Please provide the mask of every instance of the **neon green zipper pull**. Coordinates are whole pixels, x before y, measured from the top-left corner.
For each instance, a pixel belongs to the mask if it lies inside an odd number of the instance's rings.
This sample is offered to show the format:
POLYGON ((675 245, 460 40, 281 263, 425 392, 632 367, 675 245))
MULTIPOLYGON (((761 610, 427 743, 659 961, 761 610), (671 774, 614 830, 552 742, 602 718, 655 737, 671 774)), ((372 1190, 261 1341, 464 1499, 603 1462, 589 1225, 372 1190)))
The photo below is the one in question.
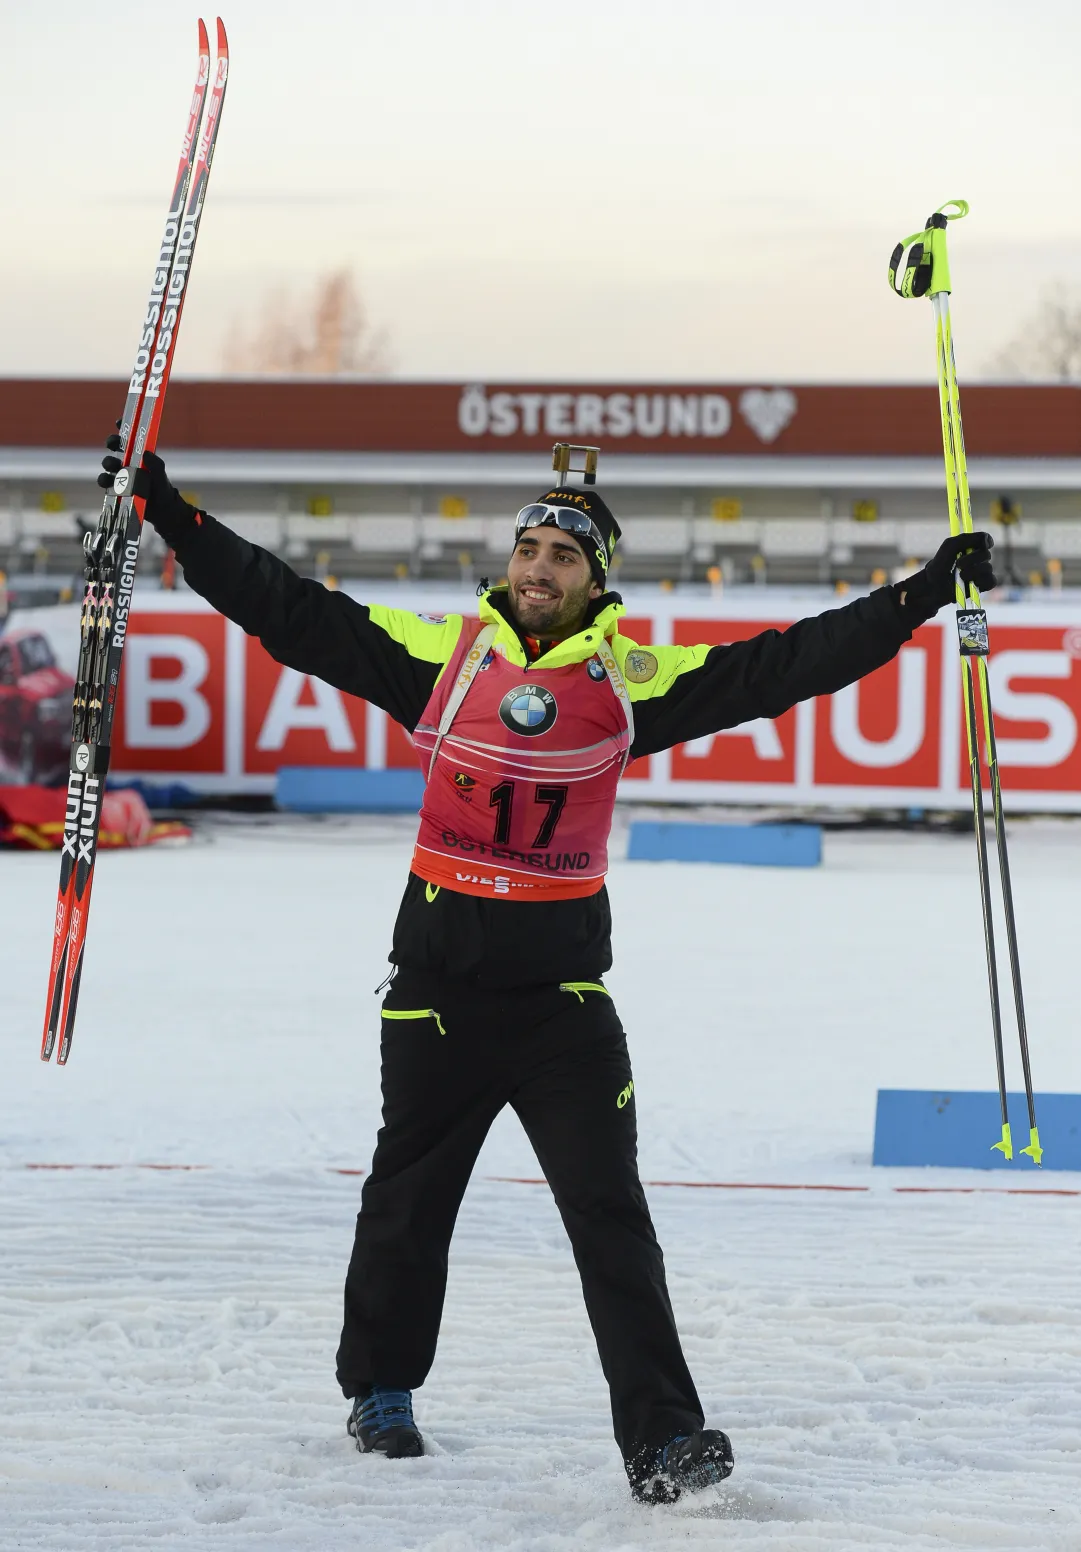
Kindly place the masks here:
POLYGON ((441 1036, 445 1036, 446 1032, 438 1012, 433 1008, 405 1010, 382 1010, 381 1017, 388 1020, 413 1020, 433 1018, 441 1036))
POLYGON ((575 982, 571 983, 560 983, 559 989, 576 995, 580 1003, 584 1003, 585 999, 582 994, 586 991, 591 991, 610 996, 608 989, 600 983, 582 982, 575 982))

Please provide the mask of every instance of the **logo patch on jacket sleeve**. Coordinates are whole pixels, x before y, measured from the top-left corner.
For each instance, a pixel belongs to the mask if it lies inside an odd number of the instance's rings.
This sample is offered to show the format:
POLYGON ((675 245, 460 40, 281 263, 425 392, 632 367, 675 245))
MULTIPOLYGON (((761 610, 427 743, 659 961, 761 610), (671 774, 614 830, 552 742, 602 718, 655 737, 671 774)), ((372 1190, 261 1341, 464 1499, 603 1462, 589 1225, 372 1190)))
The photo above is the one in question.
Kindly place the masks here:
POLYGON ((624 677, 632 683, 641 684, 650 681, 658 672, 658 660, 652 652, 636 648, 628 652, 624 666, 624 677))
POLYGON ((591 658, 587 664, 587 669, 590 676, 594 681, 602 681, 607 677, 606 671, 601 663, 595 658, 591 658))
POLYGON ((555 696, 542 685, 525 684, 516 687, 507 692, 500 703, 499 716, 504 725, 513 732, 526 736, 535 736, 547 732, 555 723, 558 712, 555 696))

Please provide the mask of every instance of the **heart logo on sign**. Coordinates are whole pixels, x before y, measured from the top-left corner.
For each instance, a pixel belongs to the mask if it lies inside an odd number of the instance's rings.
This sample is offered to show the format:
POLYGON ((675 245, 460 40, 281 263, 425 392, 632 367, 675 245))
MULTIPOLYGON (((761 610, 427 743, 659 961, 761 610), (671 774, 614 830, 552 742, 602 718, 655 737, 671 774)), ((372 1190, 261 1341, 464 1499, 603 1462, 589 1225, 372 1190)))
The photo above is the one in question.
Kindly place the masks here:
POLYGON ((797 400, 795 394, 787 389, 747 389, 740 395, 739 409, 743 418, 763 442, 772 443, 791 421, 797 410, 797 400))

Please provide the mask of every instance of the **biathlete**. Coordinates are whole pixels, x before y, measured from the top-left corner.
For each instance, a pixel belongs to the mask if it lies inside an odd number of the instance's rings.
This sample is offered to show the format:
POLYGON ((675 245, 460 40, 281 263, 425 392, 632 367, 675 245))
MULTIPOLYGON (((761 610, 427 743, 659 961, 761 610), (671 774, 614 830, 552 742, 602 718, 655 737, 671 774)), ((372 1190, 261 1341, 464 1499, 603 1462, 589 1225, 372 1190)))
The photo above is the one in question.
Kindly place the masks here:
MULTIPOLYGON (((951 537, 916 575, 835 609, 730 645, 642 645, 621 634, 622 600, 605 585, 620 530, 607 504, 591 485, 551 487, 518 513, 506 584, 484 591, 473 617, 434 618, 361 602, 300 575, 179 496, 158 457, 146 455, 135 488, 147 497, 146 517, 175 552, 189 585, 282 663, 380 707, 411 733, 426 782, 416 845, 393 933, 391 979, 382 1007, 382 1126, 363 1191, 347 1278, 337 1370, 357 1448, 400 1458, 424 1453, 411 1402, 435 1359, 455 1217, 484 1138, 501 1108, 511 1104, 529 1137, 568 1232, 611 1401, 615 1436, 635 1498, 659 1504, 726 1478, 734 1462, 727 1434, 708 1428, 677 1334, 658 1244, 637 1170, 635 1097, 624 1030, 602 978, 612 964, 606 851, 618 782, 629 761, 754 719, 778 717, 800 700, 836 691, 889 662, 918 626, 954 599, 954 571, 984 592, 995 585, 987 533, 951 537)), ((100 483, 109 486, 121 461, 108 455, 100 483)))

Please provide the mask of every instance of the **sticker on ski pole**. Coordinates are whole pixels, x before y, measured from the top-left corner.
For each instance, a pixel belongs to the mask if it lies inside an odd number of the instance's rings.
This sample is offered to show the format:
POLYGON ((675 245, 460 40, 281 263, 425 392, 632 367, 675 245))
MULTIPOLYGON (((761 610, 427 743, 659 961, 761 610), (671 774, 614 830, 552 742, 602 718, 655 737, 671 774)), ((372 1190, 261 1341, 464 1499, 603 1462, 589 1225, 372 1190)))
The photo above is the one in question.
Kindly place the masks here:
POLYGON ((959 610, 956 613, 960 655, 965 656, 988 656, 989 644, 986 612, 982 609, 959 610))

